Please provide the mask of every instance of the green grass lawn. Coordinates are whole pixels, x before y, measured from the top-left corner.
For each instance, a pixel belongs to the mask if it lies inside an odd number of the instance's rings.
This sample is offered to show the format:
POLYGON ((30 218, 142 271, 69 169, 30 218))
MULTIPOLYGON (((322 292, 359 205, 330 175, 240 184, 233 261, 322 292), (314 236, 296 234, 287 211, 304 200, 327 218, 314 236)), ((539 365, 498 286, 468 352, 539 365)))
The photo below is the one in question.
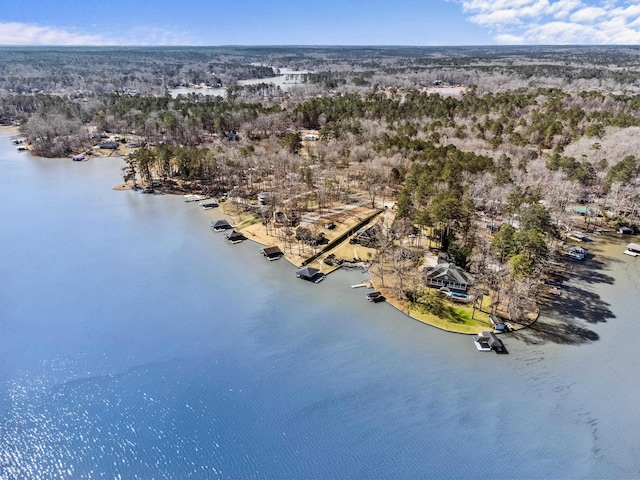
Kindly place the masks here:
MULTIPOLYGON (((474 314, 472 304, 460 304, 454 303, 434 293, 427 293, 419 302, 411 304, 409 312, 410 316, 418 320, 445 330, 459 333, 470 334, 478 333, 484 330, 493 330, 491 322, 489 318, 489 313, 482 311, 477 308, 474 314)), ((489 305, 490 299, 485 298, 482 304, 489 305)))

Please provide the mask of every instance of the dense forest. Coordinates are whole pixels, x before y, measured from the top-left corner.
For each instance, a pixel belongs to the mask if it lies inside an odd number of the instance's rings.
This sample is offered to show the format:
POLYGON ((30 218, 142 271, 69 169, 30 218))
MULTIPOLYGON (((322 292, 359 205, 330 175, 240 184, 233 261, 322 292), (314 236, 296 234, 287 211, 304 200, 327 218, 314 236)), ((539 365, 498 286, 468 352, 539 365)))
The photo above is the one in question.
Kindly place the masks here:
POLYGON ((260 192, 271 192, 270 209, 308 209, 310 195, 319 207, 363 197, 374 207, 393 202, 394 224, 380 234, 377 259, 402 270, 401 295, 412 296, 421 255, 403 255, 411 261, 395 262, 403 236, 416 232, 432 246, 450 253, 459 265, 471 270, 482 284, 499 292, 518 315, 517 306, 535 293, 537 281, 555 256, 562 252, 568 232, 605 226, 636 228, 639 201, 640 147, 640 50, 632 47, 376 48, 187 48, 0 49, 0 123, 18 125, 35 155, 67 156, 90 150, 105 134, 135 148, 126 158, 125 179, 157 188, 188 188, 213 195, 230 194, 250 205, 260 192), (283 68, 307 71, 306 82, 284 90, 269 82, 283 68), (172 97, 171 88, 196 84, 228 87, 225 97, 191 93, 172 97), (263 79, 251 86, 236 83, 247 78, 263 79), (583 207, 588 215, 576 216, 576 207, 583 207))

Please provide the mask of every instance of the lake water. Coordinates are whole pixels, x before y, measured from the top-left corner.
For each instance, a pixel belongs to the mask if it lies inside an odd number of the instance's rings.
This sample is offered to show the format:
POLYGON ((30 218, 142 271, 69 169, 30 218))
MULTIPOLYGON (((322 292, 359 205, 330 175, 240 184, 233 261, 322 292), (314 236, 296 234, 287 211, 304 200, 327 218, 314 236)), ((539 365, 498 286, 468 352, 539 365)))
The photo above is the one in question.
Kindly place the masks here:
POLYGON ((502 337, 510 355, 477 352, 469 336, 448 334, 409 319, 388 305, 365 302, 363 290, 349 288, 363 279, 363 272, 337 272, 318 285, 297 280, 290 263, 265 261, 254 243, 231 245, 209 228, 209 214, 177 197, 114 191, 111 187, 121 181, 119 159, 99 158, 85 162, 35 158, 16 152, 6 135, 0 139, 0 248, 0 479, 100 478, 530 478, 636 478, 640 476, 640 383, 637 366, 640 355, 636 339, 639 260, 622 255, 621 240, 592 242, 593 259, 575 273, 562 302, 549 306, 546 317, 525 333, 502 337))

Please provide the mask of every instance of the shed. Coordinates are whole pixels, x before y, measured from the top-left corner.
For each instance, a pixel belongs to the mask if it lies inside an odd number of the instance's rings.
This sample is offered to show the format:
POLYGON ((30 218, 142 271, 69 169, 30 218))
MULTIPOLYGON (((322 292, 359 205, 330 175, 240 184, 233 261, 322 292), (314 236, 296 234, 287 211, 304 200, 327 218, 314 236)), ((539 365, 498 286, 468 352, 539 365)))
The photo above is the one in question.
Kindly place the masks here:
POLYGON ((219 220, 211 222, 210 223, 212 228, 216 231, 222 231, 232 229, 232 227, 227 220, 219 220))
POLYGON ((265 247, 260 250, 263 256, 265 256, 268 260, 272 261, 280 258, 285 255, 284 254, 280 249, 278 246, 272 246, 268 247, 265 247))
POLYGON ((324 275, 317 269, 310 267, 304 267, 296 271, 296 277, 305 280, 313 282, 318 283, 324 279, 324 275))

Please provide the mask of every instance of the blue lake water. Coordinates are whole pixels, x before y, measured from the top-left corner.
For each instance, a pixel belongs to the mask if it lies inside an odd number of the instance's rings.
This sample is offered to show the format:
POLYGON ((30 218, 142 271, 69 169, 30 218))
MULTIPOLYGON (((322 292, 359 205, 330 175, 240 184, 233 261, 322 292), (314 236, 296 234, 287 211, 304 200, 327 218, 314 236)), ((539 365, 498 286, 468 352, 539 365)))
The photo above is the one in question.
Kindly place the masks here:
POLYGON ((79 163, 66 159, 38 159, 15 151, 6 134, 0 140, 0 449, 0 479, 121 478, 625 478, 640 477, 640 382, 636 366, 640 357, 636 337, 640 260, 622 255, 619 241, 592 243, 591 268, 576 273, 564 297, 574 303, 552 303, 542 320, 527 332, 503 337, 510 355, 477 352, 469 336, 448 334, 409 319, 388 305, 365 302, 363 290, 349 288, 363 279, 363 272, 336 272, 319 285, 296 280, 290 263, 264 261, 254 243, 231 245, 208 227, 209 215, 178 197, 113 191, 112 186, 121 182, 120 160, 104 158, 79 163), (568 324, 555 321, 559 314, 569 318, 568 324))

